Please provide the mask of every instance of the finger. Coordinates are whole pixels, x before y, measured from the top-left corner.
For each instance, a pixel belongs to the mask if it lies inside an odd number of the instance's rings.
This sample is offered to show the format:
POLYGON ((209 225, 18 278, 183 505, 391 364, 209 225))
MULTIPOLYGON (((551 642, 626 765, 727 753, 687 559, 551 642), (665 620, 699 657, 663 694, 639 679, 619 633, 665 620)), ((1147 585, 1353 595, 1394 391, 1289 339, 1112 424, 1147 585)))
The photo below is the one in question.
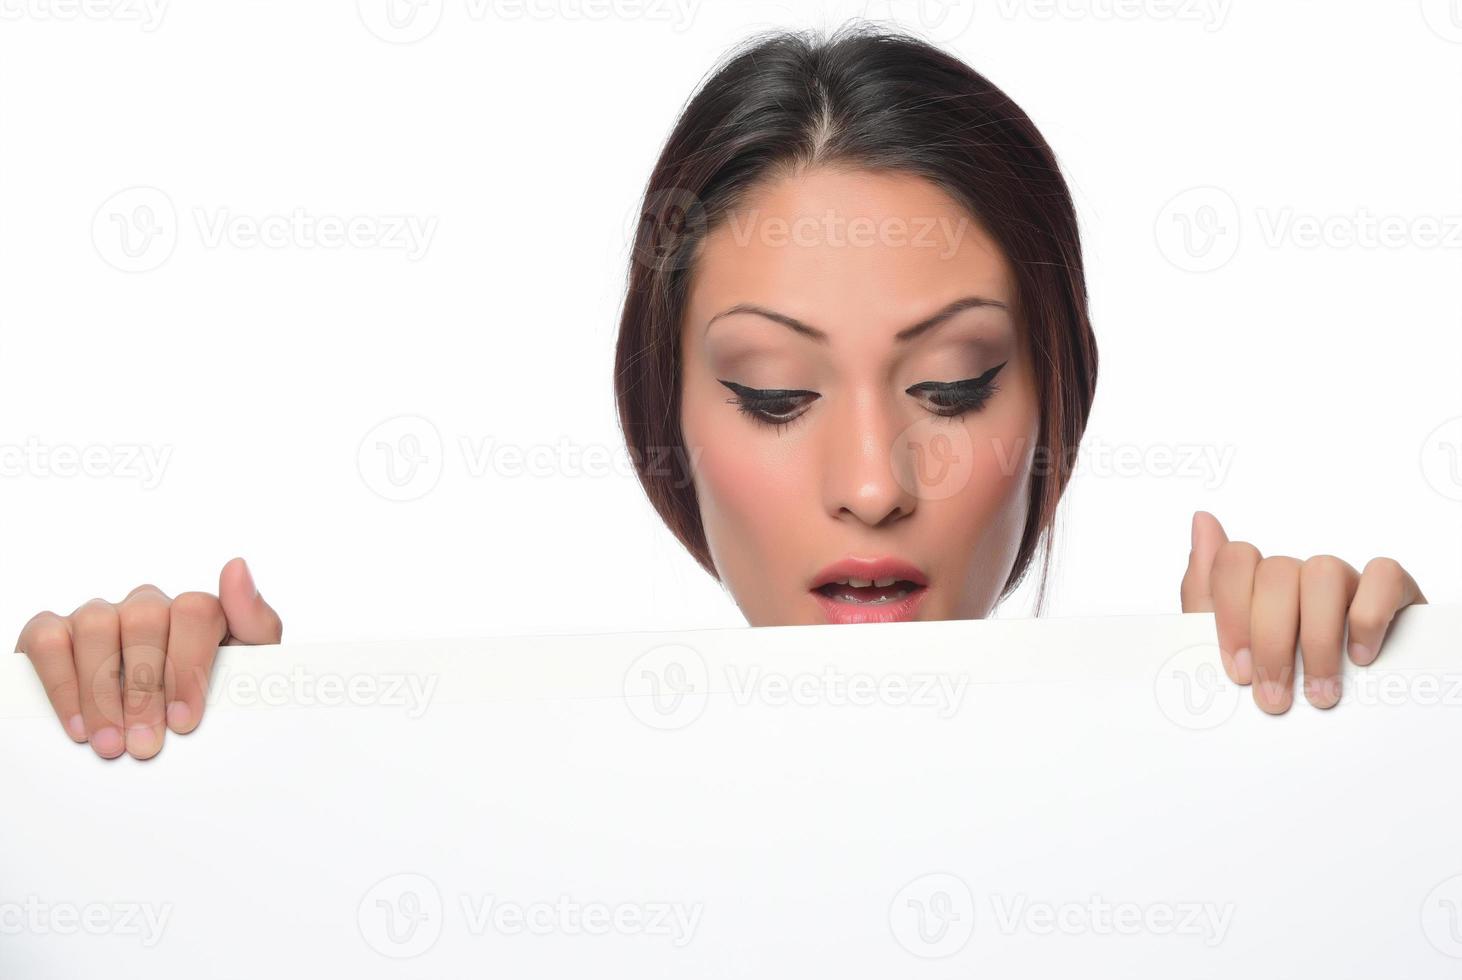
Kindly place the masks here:
POLYGON ((1250 684, 1252 677, 1252 660, 1250 630, 1254 572, 1262 558, 1258 549, 1248 542, 1232 541, 1220 545, 1215 555, 1211 575, 1211 588, 1219 647, 1225 668, 1233 682, 1243 685, 1250 684))
POLYGON ((1360 576, 1348 563, 1333 555, 1318 555, 1305 561, 1300 571, 1300 644, 1304 675, 1304 691, 1306 699, 1317 708, 1332 708, 1341 698, 1341 665, 1346 616, 1360 576))
POLYGON ((81 711, 92 747, 102 758, 115 758, 124 751, 123 727, 125 722, 121 694, 121 646, 119 621, 116 606, 97 597, 82 605, 71 615, 75 667, 77 675, 81 711))
POLYGON ((263 599, 258 591, 251 573, 243 558, 234 558, 221 570, 218 594, 226 616, 228 633, 224 645, 259 645, 280 643, 282 638, 282 623, 279 616, 263 599))
POLYGON ((83 742, 87 741, 87 730, 80 711, 79 694, 72 650, 72 638, 68 620, 50 611, 42 611, 26 623, 17 641, 16 649, 29 658, 63 727, 74 741, 83 742))
POLYGON ((165 721, 164 686, 163 678, 170 622, 170 599, 154 586, 141 586, 128 595, 118 607, 122 647, 124 728, 126 749, 134 758, 147 759, 156 754, 163 745, 165 721))
POLYGON ((175 733, 184 734, 193 730, 201 720, 208 688, 208 683, 217 650, 226 633, 226 621, 220 602, 215 596, 202 592, 184 592, 172 600, 164 676, 164 690, 167 703, 166 716, 168 727, 175 733))
POLYGON ((1214 610, 1211 588, 1211 571, 1216 554, 1220 546, 1229 540, 1217 518, 1205 511, 1196 511, 1192 518, 1189 562, 1181 584, 1180 592, 1183 612, 1210 612, 1214 610))
POLYGON ((1379 557, 1369 561, 1362 572, 1349 612, 1348 621, 1350 659, 1359 666, 1368 666, 1376 659, 1395 613, 1407 605, 1427 603, 1410 574, 1394 559, 1379 557))
POLYGON ((1264 711, 1280 715, 1291 707, 1300 612, 1299 593, 1301 561, 1290 556, 1270 556, 1261 560, 1254 572, 1250 627, 1254 670, 1253 698, 1264 711))

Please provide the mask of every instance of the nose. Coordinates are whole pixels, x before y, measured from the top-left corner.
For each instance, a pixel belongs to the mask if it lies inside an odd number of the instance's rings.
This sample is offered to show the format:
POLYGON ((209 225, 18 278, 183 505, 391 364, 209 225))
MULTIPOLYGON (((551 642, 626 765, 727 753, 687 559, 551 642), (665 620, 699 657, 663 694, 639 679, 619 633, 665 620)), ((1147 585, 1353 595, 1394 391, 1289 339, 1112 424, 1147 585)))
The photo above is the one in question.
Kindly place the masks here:
POLYGON ((913 514, 916 502, 907 454, 896 445, 899 434, 906 425, 875 393, 865 392, 850 397, 842 409, 835 413, 824 430, 827 440, 823 448, 824 499, 827 512, 836 519, 855 519, 871 528, 891 525, 913 514))

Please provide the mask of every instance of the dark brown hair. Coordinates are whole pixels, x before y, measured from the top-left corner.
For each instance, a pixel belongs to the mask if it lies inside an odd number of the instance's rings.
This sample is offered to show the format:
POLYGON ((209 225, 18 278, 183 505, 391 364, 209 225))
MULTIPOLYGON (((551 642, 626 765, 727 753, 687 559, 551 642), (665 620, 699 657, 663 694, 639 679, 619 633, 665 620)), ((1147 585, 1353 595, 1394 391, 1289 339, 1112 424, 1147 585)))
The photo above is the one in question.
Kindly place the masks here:
POLYGON ((1034 366, 1042 417, 1030 484, 1028 516, 1013 568, 999 598, 1003 599, 1022 581, 1043 538, 1042 569, 1035 610, 1043 609, 1053 543, 1051 530, 1093 402, 1098 355, 1089 319, 1078 225, 1071 196, 1050 147, 1025 113, 1004 93, 958 58, 897 30, 853 20, 825 38, 812 31, 758 33, 732 50, 686 104, 651 174, 643 199, 616 348, 615 381, 619 420, 643 488, 668 527, 711 575, 718 577, 709 555, 680 426, 680 333, 690 270, 702 240, 759 182, 817 165, 906 173, 928 179, 964 206, 1001 248, 1017 281, 1017 307, 1034 366))

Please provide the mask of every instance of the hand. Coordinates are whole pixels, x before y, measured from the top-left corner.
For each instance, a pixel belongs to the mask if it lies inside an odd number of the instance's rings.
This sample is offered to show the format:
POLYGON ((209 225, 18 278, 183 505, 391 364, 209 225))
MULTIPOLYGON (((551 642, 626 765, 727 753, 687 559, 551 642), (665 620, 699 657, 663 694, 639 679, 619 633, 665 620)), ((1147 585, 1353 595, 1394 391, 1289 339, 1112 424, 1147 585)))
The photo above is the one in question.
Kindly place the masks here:
POLYGON ((1264 556, 1249 542, 1229 541, 1218 520, 1206 511, 1194 513, 1189 563, 1181 584, 1182 612, 1214 612, 1224 672, 1238 685, 1251 685, 1256 704, 1270 714, 1282 714, 1292 705, 1296 639, 1302 655, 1305 698, 1317 708, 1332 708, 1341 697, 1341 651, 1348 631, 1348 655, 1356 666, 1367 666, 1376 660, 1391 620, 1402 607, 1427 602, 1410 574, 1392 558, 1372 558, 1361 573, 1335 555, 1318 555, 1303 561, 1289 556, 1264 556))
POLYGON ((280 642, 283 628, 279 616, 259 595, 244 559, 235 557, 221 569, 218 596, 203 592, 186 592, 172 599, 152 584, 139 586, 117 604, 94 598, 64 618, 46 610, 36 615, 23 628, 15 648, 29 657, 66 732, 77 742, 89 741, 98 756, 111 759, 126 751, 138 759, 150 758, 162 748, 165 726, 180 735, 192 731, 201 722, 213 661, 220 645, 272 644, 280 642))

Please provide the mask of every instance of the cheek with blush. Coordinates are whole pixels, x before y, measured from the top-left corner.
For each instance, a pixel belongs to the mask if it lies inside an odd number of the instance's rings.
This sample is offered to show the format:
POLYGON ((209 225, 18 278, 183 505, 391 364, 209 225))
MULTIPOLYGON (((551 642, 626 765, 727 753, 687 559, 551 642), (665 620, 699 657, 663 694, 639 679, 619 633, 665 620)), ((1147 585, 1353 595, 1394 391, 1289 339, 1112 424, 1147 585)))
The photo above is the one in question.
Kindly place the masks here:
POLYGON ((722 579, 744 608, 756 608, 758 583, 783 590, 791 568, 799 556, 798 528, 808 527, 806 509, 817 496, 807 484, 805 456, 794 450, 789 441, 754 437, 749 423, 737 417, 709 420, 692 411, 682 418, 688 444, 697 455, 694 476, 701 517, 712 559, 722 579))
POLYGON ((940 518, 951 540, 965 542, 957 576, 963 583, 959 598, 960 607, 951 613, 960 619, 988 615, 1012 569, 1025 526, 1035 441, 1032 428, 1018 418, 1008 424, 971 434, 971 467, 968 481, 962 491, 941 502, 940 518))

